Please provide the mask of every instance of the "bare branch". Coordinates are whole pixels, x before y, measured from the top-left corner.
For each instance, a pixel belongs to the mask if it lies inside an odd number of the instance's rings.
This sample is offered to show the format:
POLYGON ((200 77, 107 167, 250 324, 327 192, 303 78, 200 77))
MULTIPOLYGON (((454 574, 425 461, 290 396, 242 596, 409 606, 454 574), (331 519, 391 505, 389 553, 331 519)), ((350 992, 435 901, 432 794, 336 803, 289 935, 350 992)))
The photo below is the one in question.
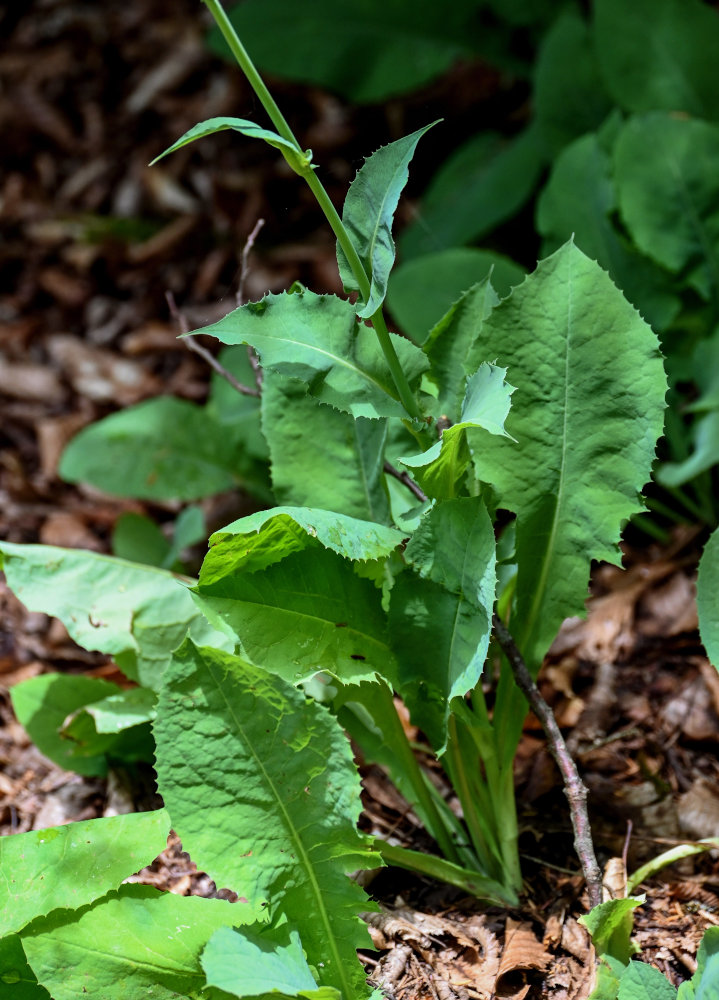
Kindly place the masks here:
POLYGON ((426 502, 428 498, 421 489, 410 477, 407 472, 400 471, 385 460, 383 468, 385 472, 395 478, 409 489, 417 499, 422 502, 426 502))
POLYGON ((581 779, 550 707, 542 697, 513 638, 496 612, 493 616, 494 633, 510 664, 516 683, 529 702, 546 735, 549 749, 562 775, 565 794, 568 800, 575 837, 575 847, 587 885, 590 908, 602 903, 602 874, 596 859, 586 805, 588 791, 581 779))
POLYGON ((256 223, 253 229, 247 238, 241 254, 241 264, 239 281, 236 296, 236 302, 238 307, 242 306, 245 301, 244 288, 249 271, 249 256, 258 235, 265 223, 265 219, 259 218, 256 223))

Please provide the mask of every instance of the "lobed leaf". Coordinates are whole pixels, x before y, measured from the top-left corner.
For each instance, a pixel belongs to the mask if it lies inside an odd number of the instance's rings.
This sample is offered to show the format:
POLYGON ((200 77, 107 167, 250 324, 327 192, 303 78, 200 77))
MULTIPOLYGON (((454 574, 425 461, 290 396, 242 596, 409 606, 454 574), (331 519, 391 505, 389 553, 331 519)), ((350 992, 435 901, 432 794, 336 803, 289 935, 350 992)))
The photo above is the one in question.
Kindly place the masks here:
POLYGON ((353 763, 351 748, 336 720, 325 709, 279 678, 217 649, 196 647, 189 639, 175 654, 161 693, 155 729, 159 788, 184 846, 217 883, 231 887, 248 900, 251 912, 268 913, 272 921, 284 914, 290 927, 299 929, 308 960, 318 970, 320 983, 335 987, 348 998, 363 988, 363 977, 354 953, 356 947, 368 947, 369 937, 357 914, 368 907, 364 893, 345 876, 359 867, 378 867, 378 858, 355 830, 360 811, 359 779, 353 763))
POLYGON ((169 572, 89 552, 38 545, 24 545, 0 542, 0 554, 8 585, 31 611, 39 611, 59 618, 75 641, 84 648, 112 655, 122 672, 141 685, 156 690, 171 652, 189 632, 197 639, 230 648, 223 636, 212 630, 197 609, 186 586, 169 572))
POLYGON ((90 820, 0 838, 0 870, 3 876, 0 882, 0 936, 20 931, 37 918, 59 910, 76 910, 115 889, 126 878, 150 863, 165 849, 170 828, 169 814, 162 810, 90 820))
POLYGON ((500 347, 500 360, 510 364, 523 404, 512 408, 506 426, 517 442, 468 430, 478 480, 494 485, 500 505, 517 513, 516 553, 518 566, 515 639, 535 670, 565 617, 582 613, 591 559, 619 560, 617 544, 623 521, 640 508, 639 491, 649 477, 656 439, 662 432, 666 383, 656 337, 601 269, 570 242, 541 264, 531 276, 492 312, 480 330, 476 349, 488 352, 500 347))
MULTIPOLYGON (((397 398, 392 376, 373 330, 356 324, 354 307, 348 302, 332 295, 317 295, 305 289, 299 288, 291 292, 267 295, 259 302, 248 303, 230 313, 218 322, 195 332, 215 337, 225 344, 248 344, 254 348, 263 367, 303 383, 315 398, 355 417, 377 418, 387 416, 404 416, 404 410, 397 398)), ((408 381, 416 385, 427 364, 422 352, 404 338, 391 334, 392 341, 408 381)))
POLYGON ((408 180, 408 166, 420 139, 435 122, 375 151, 360 168, 350 186, 344 203, 342 220, 362 264, 370 284, 370 293, 367 301, 363 303, 360 287, 339 242, 336 249, 339 272, 346 292, 360 292, 358 316, 368 319, 381 307, 387 292, 387 284, 395 259, 395 245, 392 236, 392 224, 400 195, 408 180))

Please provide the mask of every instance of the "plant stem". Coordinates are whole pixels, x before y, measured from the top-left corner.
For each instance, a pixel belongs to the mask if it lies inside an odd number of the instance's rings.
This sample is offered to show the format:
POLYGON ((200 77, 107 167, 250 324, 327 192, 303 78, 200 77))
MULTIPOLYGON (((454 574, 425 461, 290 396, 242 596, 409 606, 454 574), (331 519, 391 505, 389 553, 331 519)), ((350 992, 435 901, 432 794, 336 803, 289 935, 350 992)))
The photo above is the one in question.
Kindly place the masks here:
POLYGON ((508 659, 517 685, 528 700, 546 735, 549 747, 563 778, 575 836, 575 848, 581 864, 587 887, 591 909, 602 902, 602 874, 596 859, 586 805, 587 789, 581 780, 550 707, 542 697, 511 634, 498 616, 493 614, 493 628, 498 641, 508 659))
MULTIPOLYGON (((219 0, 203 0, 212 15, 237 62, 279 134, 295 146, 299 154, 303 153, 299 143, 249 56, 219 0)), ((310 165, 302 174, 329 223, 347 259, 364 300, 369 302, 370 292, 370 281, 350 237, 325 188, 310 165)), ((421 414, 391 341, 381 308, 371 316, 371 320, 403 405, 412 418, 419 419, 421 414)))

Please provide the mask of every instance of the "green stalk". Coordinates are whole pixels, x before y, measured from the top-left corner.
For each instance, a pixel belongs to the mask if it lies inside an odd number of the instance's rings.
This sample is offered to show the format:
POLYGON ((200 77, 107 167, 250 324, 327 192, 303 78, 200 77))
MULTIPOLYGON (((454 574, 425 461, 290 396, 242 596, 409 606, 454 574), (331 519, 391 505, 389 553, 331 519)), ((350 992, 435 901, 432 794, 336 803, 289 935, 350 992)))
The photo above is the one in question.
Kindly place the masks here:
MULTIPOLYGON (((294 134, 262 79, 223 8, 218 0, 203 0, 214 19, 238 64, 279 134, 294 145, 301 157, 303 152, 294 134)), ((301 174, 309 186, 332 229, 347 259, 364 300, 369 302, 370 292, 370 282, 361 261, 340 217, 312 166, 308 166, 301 174)), ((419 419, 421 415, 417 402, 410 388, 390 338, 381 308, 370 318, 391 373, 401 402, 412 418, 419 419)))

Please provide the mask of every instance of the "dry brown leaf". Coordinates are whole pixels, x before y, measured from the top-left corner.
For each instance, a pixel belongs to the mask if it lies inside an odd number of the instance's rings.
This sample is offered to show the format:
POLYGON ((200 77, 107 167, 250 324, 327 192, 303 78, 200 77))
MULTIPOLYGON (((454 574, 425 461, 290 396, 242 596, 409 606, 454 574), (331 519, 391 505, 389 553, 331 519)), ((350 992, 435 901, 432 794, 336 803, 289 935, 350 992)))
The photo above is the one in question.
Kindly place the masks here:
POLYGON ((681 829, 685 835, 697 840, 706 838, 719 836, 719 789, 705 778, 701 777, 695 780, 691 788, 678 798, 678 812, 681 829))
POLYGON ((530 969, 542 971, 551 963, 551 957, 537 937, 530 923, 519 923, 508 917, 506 922, 504 947, 501 957, 498 974, 498 981, 503 976, 512 971, 530 969))

